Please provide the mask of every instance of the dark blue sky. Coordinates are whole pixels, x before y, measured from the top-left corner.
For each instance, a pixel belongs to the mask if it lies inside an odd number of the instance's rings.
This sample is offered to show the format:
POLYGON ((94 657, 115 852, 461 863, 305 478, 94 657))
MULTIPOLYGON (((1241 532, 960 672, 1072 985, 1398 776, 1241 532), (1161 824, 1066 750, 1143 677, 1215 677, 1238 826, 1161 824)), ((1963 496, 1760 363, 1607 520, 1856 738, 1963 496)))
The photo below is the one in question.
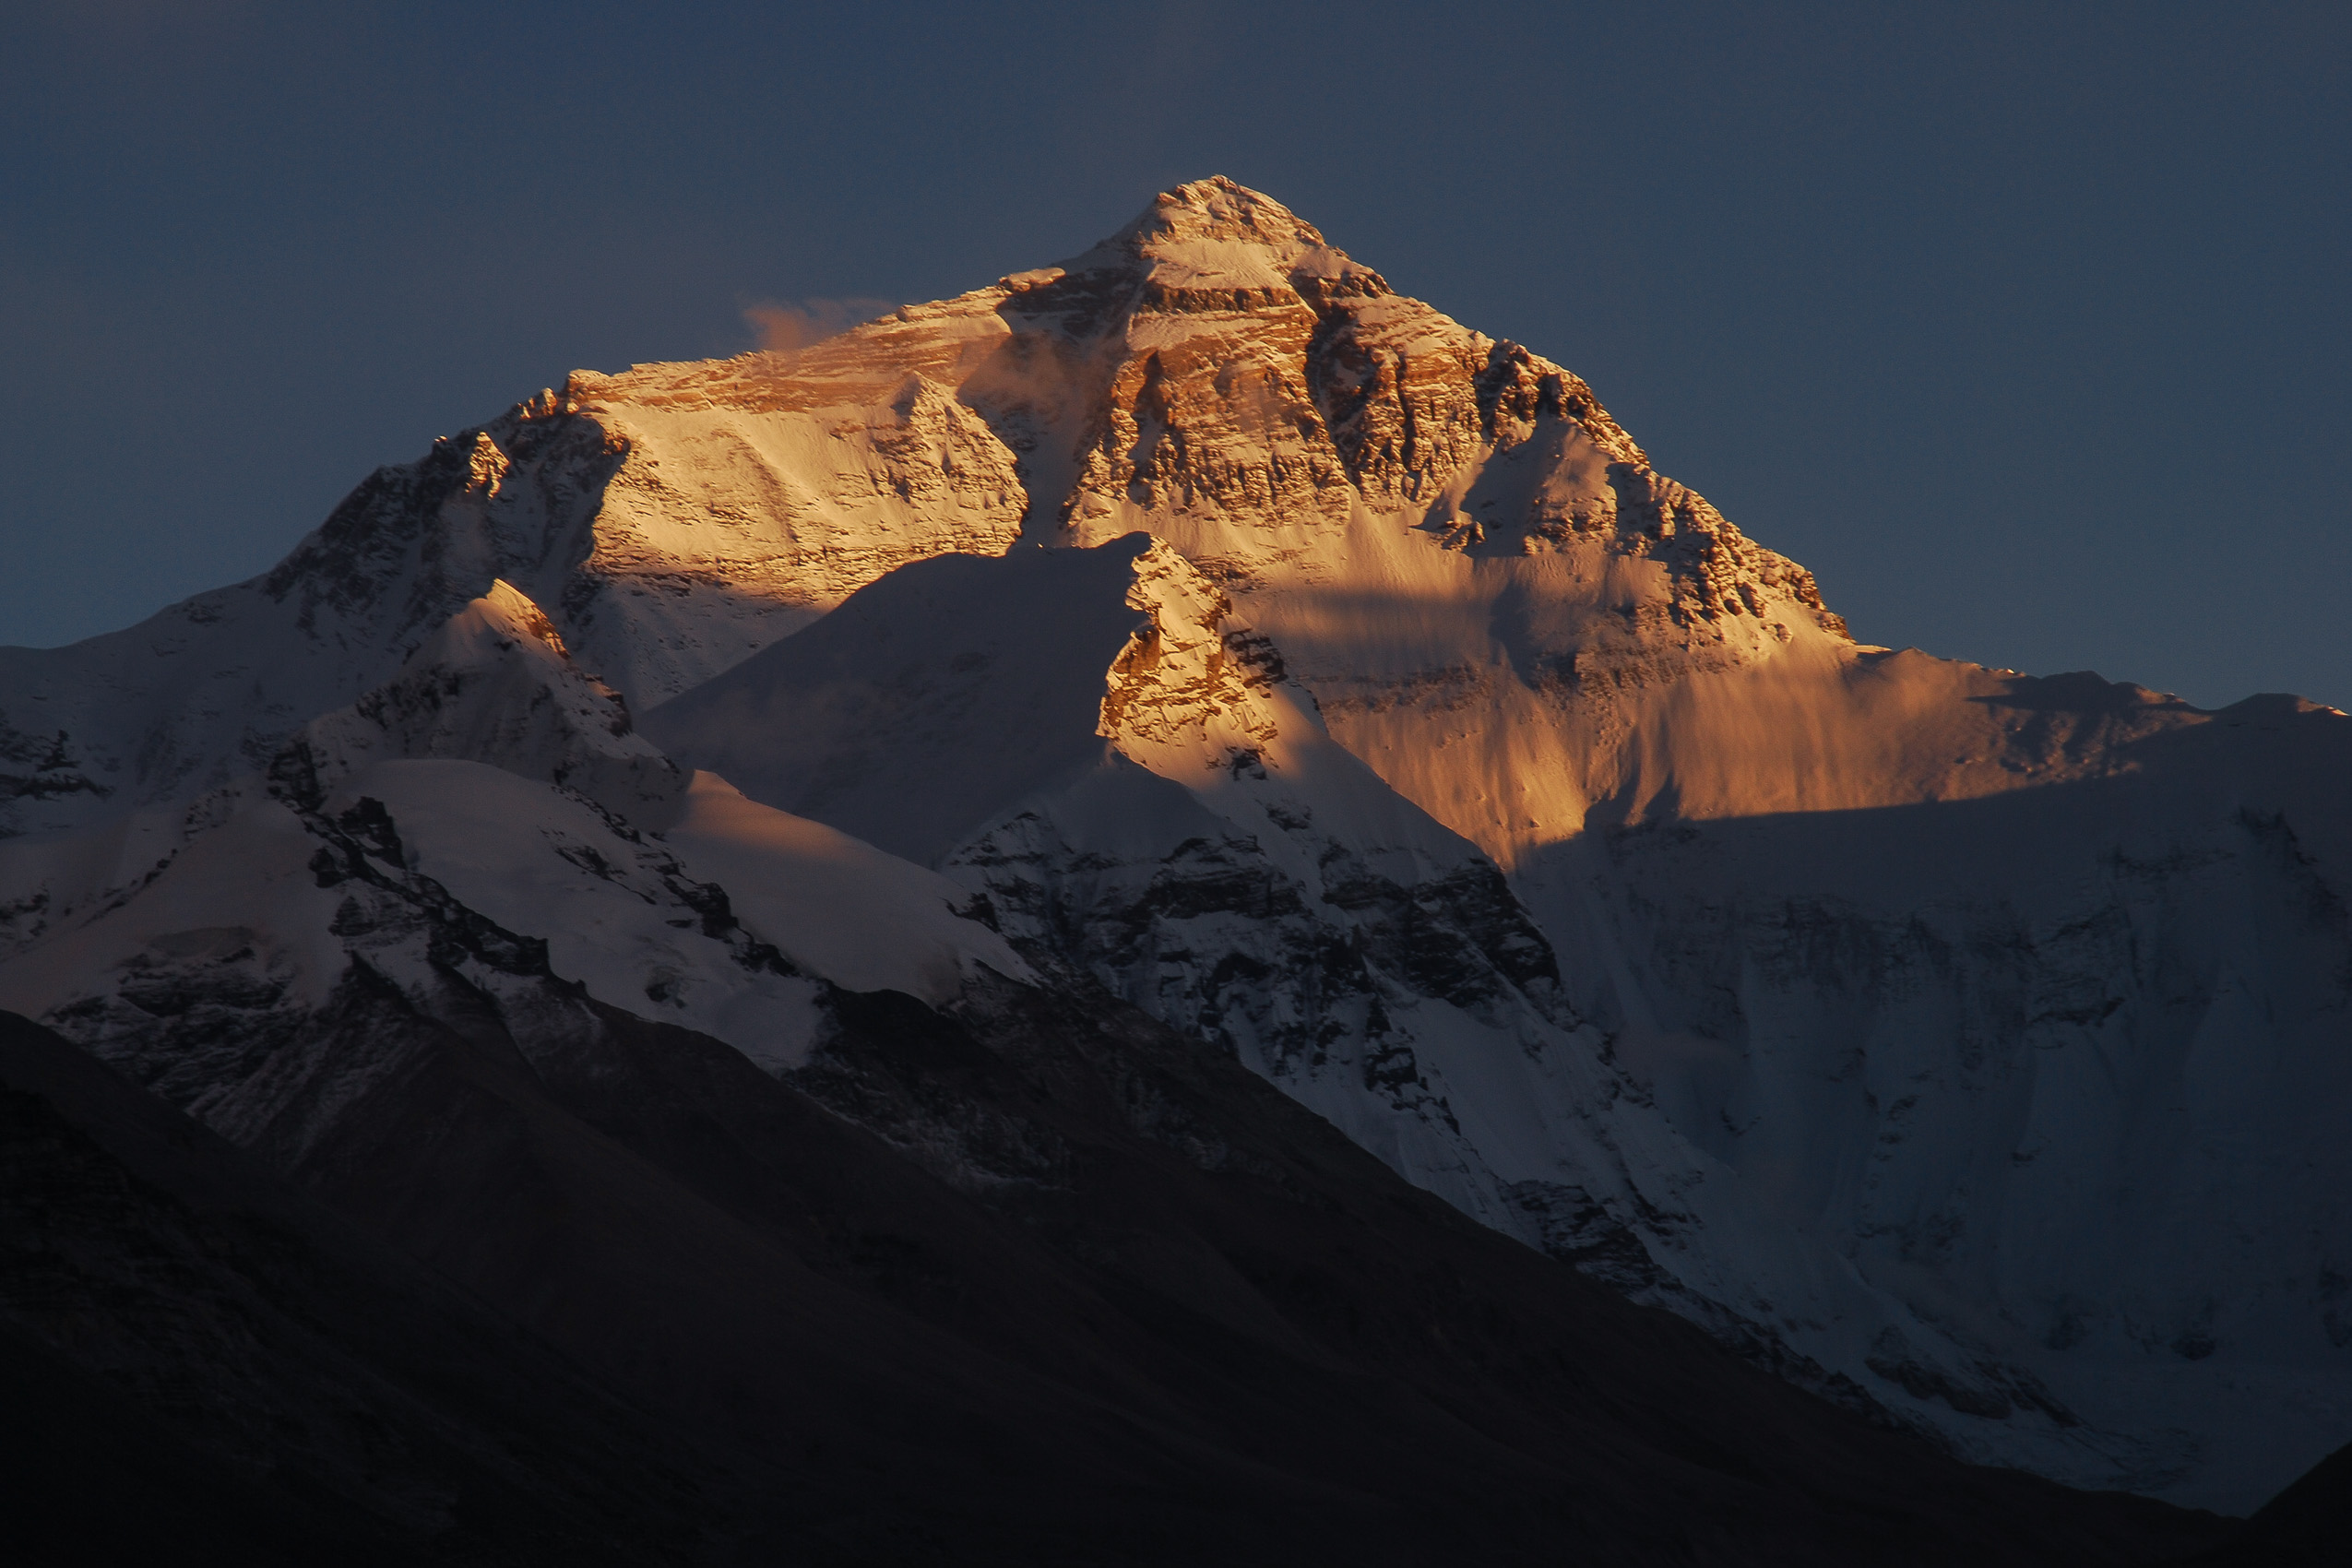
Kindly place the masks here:
POLYGON ((2255 5, 1504 6, 1345 4, 339 6, 176 0, 33 0, 0 13, 0 642, 53 644, 130 623, 178 596, 265 569, 363 475, 582 367, 730 353, 751 345, 742 310, 766 300, 936 298, 1079 250, 1169 184, 1221 172, 1278 196, 1406 291, 1578 369, 1666 471, 1703 491, 1754 537, 1809 564, 1860 637, 2040 671, 2092 667, 2212 704, 2285 688, 2352 707, 2352 513, 2347 510, 2352 6, 2255 5))

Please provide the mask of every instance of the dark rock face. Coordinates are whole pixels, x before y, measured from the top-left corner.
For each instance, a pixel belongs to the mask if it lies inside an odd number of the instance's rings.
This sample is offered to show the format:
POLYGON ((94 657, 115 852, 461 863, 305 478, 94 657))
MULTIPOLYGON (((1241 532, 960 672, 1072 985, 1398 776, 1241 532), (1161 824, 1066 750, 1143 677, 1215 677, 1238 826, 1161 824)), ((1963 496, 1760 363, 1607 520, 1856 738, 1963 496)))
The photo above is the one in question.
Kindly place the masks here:
POLYGON ((69 732, 61 729, 49 735, 27 734, 0 719, 0 805, 27 797, 39 802, 78 793, 104 798, 113 792, 110 787, 89 777, 89 762, 81 755, 69 732))
POLYGON ((1371 870, 1343 845, 1316 834, 1306 840, 1320 854, 1320 891, 1302 886, 1253 837, 1231 832, 1187 839, 1163 859, 1127 864, 1066 842, 1043 816, 1025 813, 982 835, 948 862, 952 871, 980 886, 1004 931, 1037 960, 1072 964, 1169 1025, 1259 1062, 1277 1076, 1321 1068, 1328 1059, 1409 1050, 1389 1021, 1383 996, 1434 996, 1498 1027, 1530 1004, 1553 1023, 1574 1028, 1551 952, 1492 865, 1476 858, 1408 886, 1371 870))
POLYGON ((524 553, 535 546, 548 557, 570 551, 569 567, 588 552, 588 524, 626 447, 592 422, 542 404, 525 404, 489 424, 442 438, 416 463, 381 468, 346 497, 326 522, 257 585, 269 599, 296 607, 298 626, 313 632, 324 618, 350 620, 400 611, 392 637, 412 640, 485 589, 499 569, 546 564, 524 553), (386 588, 407 588, 403 601, 386 604, 386 588))

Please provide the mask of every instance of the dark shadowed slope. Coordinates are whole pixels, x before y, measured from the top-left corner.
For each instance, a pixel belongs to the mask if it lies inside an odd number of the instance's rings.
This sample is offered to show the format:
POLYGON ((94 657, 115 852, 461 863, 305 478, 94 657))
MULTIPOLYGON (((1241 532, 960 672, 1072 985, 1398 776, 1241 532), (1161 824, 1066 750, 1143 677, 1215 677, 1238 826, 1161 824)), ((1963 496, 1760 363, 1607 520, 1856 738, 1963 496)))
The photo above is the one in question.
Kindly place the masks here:
MULTIPOLYGON (((470 1551, 484 1560, 825 1562, 2139 1562, 2214 1541, 2218 1522, 2136 1499, 2080 1494, 2016 1474, 1966 1468, 1785 1387, 1665 1314, 1639 1309, 1423 1194, 1241 1067, 1110 1001, 1085 1007, 1010 983, 975 994, 952 1019, 893 993, 834 993, 834 1044, 785 1085, 710 1039, 612 1013, 523 1056, 491 1007, 462 1028, 420 1016, 356 975, 333 1018, 329 1056, 374 1063, 291 1173, 358 1224, 340 1229, 219 1143, 30 1026, 7 1025, 9 1330, 27 1394, 105 1384, 67 1438, 146 1466, 145 1515, 112 1520, 128 1546, 184 1531, 250 1545, 247 1562, 314 1560, 322 1537, 403 1557, 470 1551), (487 1312, 361 1239, 371 1232, 438 1266, 487 1312), (588 1388, 540 1339, 617 1392, 588 1388)), ((63 1529, 89 1515, 113 1479, 43 1500, 63 1529)))
POLYGON ((2352 1445, 2336 1451, 2257 1512, 2226 1545, 2192 1560, 2197 1568, 2318 1568, 2352 1560, 2352 1445))
POLYGON ((430 1553, 471 1562, 656 1562, 691 1560, 722 1475, 498 1316, 45 1029, 0 1013, 0 1381, 8 1408, 0 1483, 12 1562, 28 1564, 152 1561, 246 1564, 411 1562, 430 1553))

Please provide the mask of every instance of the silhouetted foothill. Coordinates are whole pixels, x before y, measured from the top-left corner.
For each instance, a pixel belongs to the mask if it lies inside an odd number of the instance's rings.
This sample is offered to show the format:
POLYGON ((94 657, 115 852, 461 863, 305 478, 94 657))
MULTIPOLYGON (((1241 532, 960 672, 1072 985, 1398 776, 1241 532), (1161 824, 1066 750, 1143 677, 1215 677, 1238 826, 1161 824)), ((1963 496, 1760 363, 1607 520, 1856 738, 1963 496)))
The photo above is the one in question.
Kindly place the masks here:
POLYGON ((411 1560, 420 1552, 488 1562, 816 1561, 1423 1562, 1478 1540, 1482 1561, 1554 1561, 1562 1531, 1618 1562, 2137 1562, 2158 1542, 2216 1533, 2203 1517, 1960 1466, 1787 1388, 1668 1316, 1635 1308, 1421 1194, 1244 1070, 1103 997, 1082 1003, 1004 982, 944 1017, 908 997, 839 995, 832 1044, 785 1084, 714 1041, 600 1010, 564 1041, 539 1040, 529 1070, 497 1032, 459 1035, 376 992, 351 992, 332 1019, 339 1049, 397 1056, 402 1068, 339 1108, 287 1183, 38 1028, 0 1017, 7 1139, 6 1345, 20 1397, 66 1401, 47 1457, 10 1470, 16 1526, 62 1562, 193 1536, 224 1561, 411 1560))

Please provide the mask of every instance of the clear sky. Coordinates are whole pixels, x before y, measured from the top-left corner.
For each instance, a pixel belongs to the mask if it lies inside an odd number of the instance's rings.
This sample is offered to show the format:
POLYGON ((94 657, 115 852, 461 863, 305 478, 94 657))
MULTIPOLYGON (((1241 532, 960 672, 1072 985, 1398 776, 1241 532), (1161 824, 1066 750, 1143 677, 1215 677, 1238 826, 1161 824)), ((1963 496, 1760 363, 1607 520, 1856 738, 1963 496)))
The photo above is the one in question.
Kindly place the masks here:
POLYGON ((754 342, 746 309, 808 300, 935 298, 1082 250, 1168 184, 1220 172, 1277 196, 1407 292, 1577 369, 1655 458, 1763 541, 1808 564, 1861 638, 2043 672, 2090 668, 2215 704, 2284 688, 2352 708, 2352 399, 2346 363, 2352 271, 2352 7, 2345 5, 1305 5, 1217 0, 1146 5, 279 5, 257 0, 17 0, 0 26, 0 642, 54 644, 129 624, 182 595, 266 569, 364 475, 583 367, 734 353, 754 342))

